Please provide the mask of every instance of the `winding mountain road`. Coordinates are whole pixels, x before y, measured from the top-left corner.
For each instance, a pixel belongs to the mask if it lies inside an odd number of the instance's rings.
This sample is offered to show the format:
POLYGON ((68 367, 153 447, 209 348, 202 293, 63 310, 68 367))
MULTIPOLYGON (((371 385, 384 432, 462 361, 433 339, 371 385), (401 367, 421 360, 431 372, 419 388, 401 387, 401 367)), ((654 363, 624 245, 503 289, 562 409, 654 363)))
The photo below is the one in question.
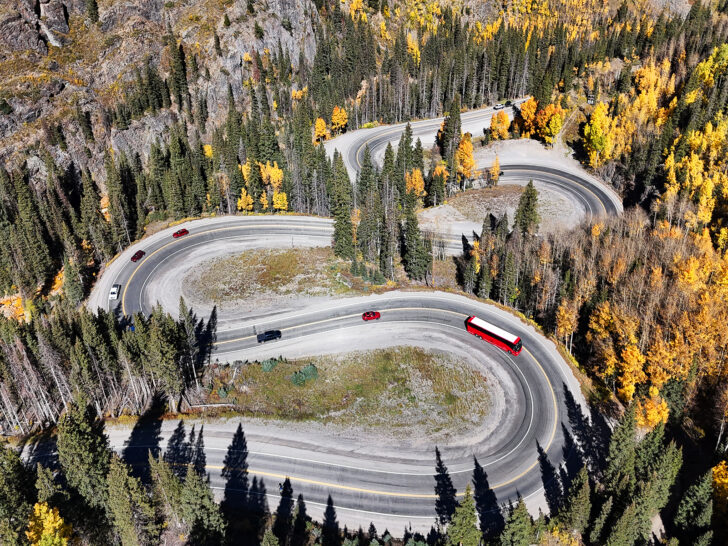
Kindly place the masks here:
MULTIPOLYGON (((461 296, 437 292, 391 292, 382 295, 342 299, 312 305, 304 309, 256 316, 252 313, 220 315, 213 357, 222 361, 261 359, 276 356, 296 357, 355 350, 359 347, 409 345, 453 352, 493 380, 494 404, 480 434, 465 438, 454 438, 439 447, 459 496, 472 479, 476 462, 487 476, 487 483, 502 503, 523 494, 531 508, 545 507, 543 471, 549 464, 557 468, 573 457, 569 414, 584 403, 577 381, 552 342, 511 314, 496 307, 461 296), (475 314, 520 336, 525 350, 516 358, 465 332, 464 320, 475 314), (284 332, 281 340, 258 345, 255 333, 274 328, 284 332), (382 317, 376 324, 362 322, 360 313, 370 309, 380 310, 382 317)), ((298 433, 295 425, 274 425, 242 419, 248 448, 246 462, 250 475, 265 481, 269 505, 277 504, 277 483, 290 477, 295 494, 303 493, 310 514, 320 518, 331 495, 341 524, 366 527, 372 520, 380 530, 387 527, 397 534, 404 526, 426 532, 435 521, 435 446, 424 440, 414 445, 328 436, 324 425, 320 434, 298 433)), ((171 235, 179 226, 158 232, 129 247, 108 266, 89 297, 88 307, 116 308, 127 315, 137 312, 149 313, 158 301, 171 313, 176 313, 180 277, 197 261, 253 248, 291 246, 327 246, 331 243, 332 225, 329 219, 293 216, 213 217, 184 223, 190 235, 174 240, 171 235), (108 293, 113 284, 122 285, 121 300, 108 301, 108 293), (129 260, 132 254, 142 248, 147 254, 135 264, 129 260)), ((519 180, 536 177, 576 196, 588 212, 596 215, 621 213, 619 201, 611 191, 587 176, 546 165, 503 165, 504 176, 519 180)), ((355 173, 365 146, 369 145, 376 162, 389 142, 396 142, 405 125, 352 132, 326 145, 341 149, 349 169, 355 173)), ((220 471, 237 422, 204 424, 206 463, 214 489, 226 487, 220 471)), ((113 448, 144 453, 149 446, 134 441, 130 428, 107 427, 113 448)), ((491 109, 463 114, 463 129, 475 132, 490 121, 491 109)), ((416 137, 435 133, 441 121, 431 120, 411 124, 416 137)), ((162 448, 172 433, 175 423, 163 422, 157 432, 162 448)), ((462 238, 448 237, 445 244, 452 254, 462 251, 462 238)))

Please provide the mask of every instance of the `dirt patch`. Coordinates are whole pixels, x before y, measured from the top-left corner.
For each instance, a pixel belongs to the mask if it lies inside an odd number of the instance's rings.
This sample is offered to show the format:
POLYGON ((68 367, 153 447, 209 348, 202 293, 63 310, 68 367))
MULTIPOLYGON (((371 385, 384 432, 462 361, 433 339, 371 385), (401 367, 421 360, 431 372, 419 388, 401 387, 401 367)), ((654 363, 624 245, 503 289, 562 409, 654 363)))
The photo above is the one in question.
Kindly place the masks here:
POLYGON ((469 190, 458 194, 449 199, 448 204, 454 208, 470 221, 482 223, 485 218, 489 213, 499 217, 507 210, 512 221, 511 210, 515 210, 524 188, 518 185, 502 185, 500 186, 469 190))
POLYGON ((458 436, 477 428, 488 414, 490 404, 486 378, 457 356, 437 351, 427 351, 413 346, 384 349, 293 360, 282 359, 225 366, 212 366, 206 371, 204 380, 210 403, 232 403, 243 415, 289 421, 305 420, 388 434, 398 438, 445 437, 458 436), (308 379, 301 384, 301 372, 315 366, 316 374, 303 373, 308 379))
POLYGON ((266 296, 325 296, 346 293, 349 287, 343 282, 340 269, 341 265, 330 248, 308 248, 279 250, 264 249, 246 251, 235 256, 220 258, 192 269, 184 280, 184 293, 193 295, 193 299, 216 303, 216 305, 233 304, 244 300, 249 304, 251 298, 266 296))

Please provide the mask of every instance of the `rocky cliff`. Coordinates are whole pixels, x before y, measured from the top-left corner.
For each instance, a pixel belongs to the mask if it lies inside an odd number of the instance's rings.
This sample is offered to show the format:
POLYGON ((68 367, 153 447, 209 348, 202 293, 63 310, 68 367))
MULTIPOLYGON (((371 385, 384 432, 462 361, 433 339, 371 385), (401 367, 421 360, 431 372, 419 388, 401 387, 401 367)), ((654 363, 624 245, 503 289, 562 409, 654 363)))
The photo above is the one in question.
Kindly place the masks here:
MULTIPOLYGON (((99 0, 99 22, 94 24, 86 18, 86 0, 4 0, 0 14, 0 162, 12 169, 38 153, 36 144, 44 144, 59 165, 66 167, 73 162, 77 167, 90 169, 97 180, 103 180, 103 158, 106 150, 137 152, 144 158, 150 144, 180 118, 174 107, 135 121, 123 130, 113 128, 104 114, 122 99, 134 76, 134 70, 149 58, 164 77, 169 71, 169 55, 162 38, 170 27, 189 56, 195 56, 202 69, 200 78, 189 83, 192 96, 206 98, 209 115, 205 133, 220 123, 227 112, 228 85, 238 100, 242 99, 243 81, 251 76, 242 66, 245 52, 278 51, 279 44, 296 66, 301 56, 311 61, 316 46, 312 22, 319 16, 311 0, 277 0, 249 2, 237 0, 129 0, 123 1, 99 0), (78 106, 89 115, 93 132, 93 142, 86 138, 75 116, 78 106), (50 136, 58 125, 66 140, 65 146, 53 145, 50 136), (215 33, 219 38, 221 55, 215 50, 215 33), (254 31, 256 23, 263 31, 262 37, 254 31)), ((43 177, 43 169, 38 169, 35 176, 43 177)))

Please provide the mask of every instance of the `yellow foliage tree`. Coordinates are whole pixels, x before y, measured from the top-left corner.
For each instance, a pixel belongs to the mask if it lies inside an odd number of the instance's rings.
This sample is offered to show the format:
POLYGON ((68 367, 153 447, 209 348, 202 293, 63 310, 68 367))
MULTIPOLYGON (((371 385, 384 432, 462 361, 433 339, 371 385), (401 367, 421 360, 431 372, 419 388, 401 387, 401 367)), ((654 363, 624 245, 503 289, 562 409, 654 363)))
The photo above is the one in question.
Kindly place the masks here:
POLYGON ((346 111, 342 107, 335 106, 333 110, 331 120, 331 124, 332 130, 336 133, 342 132, 345 130, 348 123, 348 117, 346 111))
POLYGON ((717 511, 724 516, 728 513, 728 463, 723 461, 713 468, 713 483, 717 511))
POLYGON ((260 197, 259 201, 261 205, 262 210, 267 210, 269 206, 269 203, 266 191, 263 191, 260 197))
POLYGON ((660 423, 666 422, 669 415, 669 409, 665 400, 660 397, 656 387, 652 386, 649 391, 650 397, 642 401, 638 401, 636 414, 637 420, 637 424, 642 427, 651 429, 660 423))
POLYGON ((612 145, 610 131, 611 121, 607 113, 607 104, 602 102, 598 104, 592 113, 589 120, 584 127, 584 145, 589 157, 590 165, 595 168, 600 166, 607 160, 611 158, 612 145))
POLYGON ((203 146, 203 150, 205 157, 210 158, 214 157, 213 156, 213 149, 211 145, 207 144, 206 144, 204 145, 203 146))
POLYGON ((536 115, 538 103, 532 96, 528 100, 521 104, 520 113, 521 134, 523 138, 530 138, 534 133, 536 129, 536 115))
POLYGON ((279 191, 282 185, 283 177, 283 170, 279 168, 277 162, 274 162, 272 166, 269 161, 266 164, 258 163, 264 184, 269 185, 273 188, 274 191, 279 191))
POLYGON ((244 187, 241 190, 241 194, 237 201, 237 210, 247 212, 253 211, 253 199, 248 193, 244 187))
POLYGON ((278 211, 287 211, 288 205, 287 196, 285 192, 280 192, 276 191, 273 195, 273 208, 278 211))
POLYGON ((498 155, 496 154, 493 164, 489 172, 490 176, 490 183, 495 187, 498 183, 500 175, 500 163, 498 155))
POLYGON ((455 154, 455 158, 457 166, 457 171, 459 176, 464 179, 469 179, 476 175, 475 166, 475 161, 473 155, 473 146, 470 133, 465 133, 462 136, 455 154))
POLYGON ((44 502, 35 504, 30 518, 26 535, 29 541, 33 545, 46 546, 63 546, 67 545, 71 537, 72 529, 70 525, 66 524, 60 516, 57 508, 51 508, 47 503, 44 502))
POLYGON ((565 111, 559 105, 549 104, 543 109, 538 111, 535 118, 535 123, 538 135, 548 144, 552 144, 560 131, 563 123, 565 111))
POLYGON ((421 54, 417 40, 410 34, 407 34, 407 49, 408 53, 413 60, 416 66, 419 66, 421 54))
POLYGON ((509 134, 508 131, 510 127, 510 120, 505 111, 502 110, 491 117, 490 132, 492 140, 507 139, 509 134))
POLYGON ((314 130, 314 142, 318 143, 326 140, 327 134, 327 128, 326 123, 324 119, 320 117, 316 119, 314 130))
POLYGON ((556 333, 557 337, 562 338, 569 351, 571 352, 571 338, 577 326, 577 313, 574 305, 565 300, 561 302, 558 308, 556 316, 556 333))
POLYGON ((406 173, 405 172, 406 192, 412 195, 418 199, 426 195, 424 187, 424 179, 421 171, 417 167, 411 171, 406 173))

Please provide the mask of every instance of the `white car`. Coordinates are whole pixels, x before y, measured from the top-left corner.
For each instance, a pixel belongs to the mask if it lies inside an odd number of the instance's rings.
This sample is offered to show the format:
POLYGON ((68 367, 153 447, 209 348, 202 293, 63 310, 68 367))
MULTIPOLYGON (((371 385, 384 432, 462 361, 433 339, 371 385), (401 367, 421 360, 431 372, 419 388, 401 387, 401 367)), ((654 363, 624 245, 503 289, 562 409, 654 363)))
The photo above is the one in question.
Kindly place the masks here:
POLYGON ((504 104, 498 103, 493 106, 494 111, 495 110, 499 110, 504 108, 504 104))
POLYGON ((122 286, 118 284, 114 284, 111 289, 109 295, 109 300, 114 300, 118 299, 120 293, 121 287, 122 286))

